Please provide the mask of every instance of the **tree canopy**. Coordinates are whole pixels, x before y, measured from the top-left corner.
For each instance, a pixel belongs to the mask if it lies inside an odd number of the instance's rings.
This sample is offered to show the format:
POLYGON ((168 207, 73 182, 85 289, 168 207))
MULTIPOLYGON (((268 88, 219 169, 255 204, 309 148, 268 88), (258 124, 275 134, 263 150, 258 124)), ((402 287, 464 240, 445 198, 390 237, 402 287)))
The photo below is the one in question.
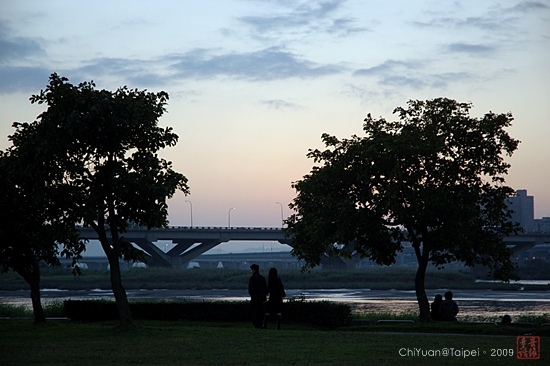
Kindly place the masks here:
POLYGON ((311 172, 293 184, 298 194, 289 206, 297 212, 287 219, 287 230, 293 239, 293 253, 310 267, 318 265, 324 255, 348 257, 357 255, 385 265, 393 264, 397 253, 403 249, 403 242, 411 242, 418 262, 415 284, 421 319, 429 319, 429 308, 424 286, 425 271, 429 262, 439 267, 455 261, 463 262, 466 266, 484 265, 498 278, 508 280, 513 276, 515 267, 510 258, 510 253, 501 238, 516 231, 517 227, 511 223, 506 199, 515 192, 505 184, 505 176, 510 166, 505 159, 505 155, 511 156, 520 142, 509 136, 505 129, 510 126, 513 118, 510 113, 503 114, 487 113, 480 119, 469 116, 472 103, 460 103, 445 97, 426 101, 410 100, 407 108, 395 108, 398 121, 387 121, 383 118, 375 119, 368 115, 363 124, 364 135, 341 140, 326 133, 322 135, 326 150, 310 150, 308 156, 316 163, 311 172))
POLYGON ((134 260, 144 259, 143 253, 123 238, 130 223, 150 228, 166 226, 168 211, 167 200, 179 189, 185 194, 189 193, 186 177, 172 169, 172 163, 158 156, 158 150, 176 145, 178 137, 170 127, 163 128, 158 126, 158 119, 164 114, 169 95, 165 92, 156 93, 122 87, 114 91, 98 90, 93 82, 85 82, 75 85, 54 73, 50 77, 49 83, 46 88, 30 98, 32 103, 47 104, 47 109, 32 123, 15 123, 16 131, 11 138, 15 145, 33 146, 36 157, 30 164, 29 169, 41 169, 58 172, 45 183, 53 186, 64 187, 68 193, 65 202, 55 208, 68 210, 78 217, 80 224, 91 227, 96 231, 110 264, 112 289, 118 306, 121 326, 131 325, 132 320, 125 291, 121 281, 119 259, 134 260))

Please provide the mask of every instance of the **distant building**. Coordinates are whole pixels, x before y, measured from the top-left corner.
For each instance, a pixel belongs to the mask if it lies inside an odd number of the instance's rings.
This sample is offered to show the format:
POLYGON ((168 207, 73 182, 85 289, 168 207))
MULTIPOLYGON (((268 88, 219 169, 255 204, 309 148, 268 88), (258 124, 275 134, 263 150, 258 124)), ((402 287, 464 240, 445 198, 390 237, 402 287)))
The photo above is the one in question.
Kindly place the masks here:
POLYGON ((534 226, 533 231, 543 233, 549 233, 550 231, 550 217, 542 217, 542 219, 535 219, 534 222, 534 226))
POLYGON ((527 190, 516 190, 516 196, 510 197, 508 199, 509 206, 512 211, 512 216, 511 221, 519 223, 522 228, 527 232, 533 231, 535 230, 534 207, 534 196, 527 196, 527 190))

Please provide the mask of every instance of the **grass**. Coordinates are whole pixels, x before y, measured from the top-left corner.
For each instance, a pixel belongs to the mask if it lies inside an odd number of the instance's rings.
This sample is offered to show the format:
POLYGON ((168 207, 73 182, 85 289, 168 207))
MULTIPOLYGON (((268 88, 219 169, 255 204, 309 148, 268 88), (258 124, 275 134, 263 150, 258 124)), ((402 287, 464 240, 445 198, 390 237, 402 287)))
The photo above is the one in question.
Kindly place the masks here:
MULTIPOLYGON (((43 325, 35 325, 25 320, 0 320, 0 352, 2 365, 137 365, 371 365, 476 365, 497 364, 501 366, 518 364, 515 355, 516 335, 496 336, 444 334, 410 334, 398 332, 399 328, 391 327, 373 332, 371 327, 362 327, 370 332, 346 328, 333 331, 325 331, 303 326, 283 324, 283 330, 254 330, 249 324, 239 323, 151 322, 140 321, 128 331, 119 331, 114 323, 75 323, 64 321, 51 321, 43 325), (409 354, 418 350, 441 350, 452 348, 462 356, 421 357, 409 354), (511 356, 491 357, 492 350, 510 350, 515 354, 511 356), (479 351, 480 356, 463 358, 466 351, 479 351)), ((541 361, 550 360, 550 347, 544 341, 541 348, 541 361)))

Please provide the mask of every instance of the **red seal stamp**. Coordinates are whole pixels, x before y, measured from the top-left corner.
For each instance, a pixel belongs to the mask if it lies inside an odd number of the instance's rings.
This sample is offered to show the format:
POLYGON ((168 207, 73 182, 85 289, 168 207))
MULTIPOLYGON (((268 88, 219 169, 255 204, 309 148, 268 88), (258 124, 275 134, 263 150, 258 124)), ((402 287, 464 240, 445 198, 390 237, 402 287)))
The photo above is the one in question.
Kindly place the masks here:
POLYGON ((540 355, 541 343, 540 336, 526 336, 517 336, 516 341, 516 358, 519 360, 536 360, 540 359, 540 355))

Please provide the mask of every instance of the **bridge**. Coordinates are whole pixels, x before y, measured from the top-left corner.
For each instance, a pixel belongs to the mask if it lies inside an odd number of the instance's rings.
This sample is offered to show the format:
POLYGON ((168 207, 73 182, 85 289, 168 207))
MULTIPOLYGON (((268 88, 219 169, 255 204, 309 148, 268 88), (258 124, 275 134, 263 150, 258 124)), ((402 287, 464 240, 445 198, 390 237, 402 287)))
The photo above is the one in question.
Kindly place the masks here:
MULTIPOLYGON (((291 244, 291 240, 286 238, 281 228, 256 228, 234 227, 169 227, 165 228, 154 228, 148 230, 144 228, 132 228, 122 235, 124 239, 134 244, 144 251, 147 264, 151 266, 172 267, 181 267, 211 249, 224 242, 233 241, 277 241, 282 244, 291 244), (159 241, 171 241, 176 245, 166 253, 153 243, 159 241)), ((79 234, 81 239, 98 240, 97 234, 92 228, 79 227, 79 234)))
MULTIPOLYGON (((125 240, 134 244, 144 251, 147 265, 165 267, 181 267, 223 242, 234 241, 275 241, 292 246, 292 239, 287 237, 281 228, 225 227, 178 227, 156 228, 150 229, 135 227, 122 234, 125 240), (170 241, 176 245, 166 253, 153 243, 159 241, 170 241)), ((502 240, 510 247, 515 255, 540 244, 550 243, 550 233, 527 233, 506 237, 502 240)), ((92 228, 79 227, 79 234, 81 239, 98 240, 97 234, 92 228)), ((325 266, 338 267, 346 266, 342 259, 326 257, 321 261, 325 266)))

